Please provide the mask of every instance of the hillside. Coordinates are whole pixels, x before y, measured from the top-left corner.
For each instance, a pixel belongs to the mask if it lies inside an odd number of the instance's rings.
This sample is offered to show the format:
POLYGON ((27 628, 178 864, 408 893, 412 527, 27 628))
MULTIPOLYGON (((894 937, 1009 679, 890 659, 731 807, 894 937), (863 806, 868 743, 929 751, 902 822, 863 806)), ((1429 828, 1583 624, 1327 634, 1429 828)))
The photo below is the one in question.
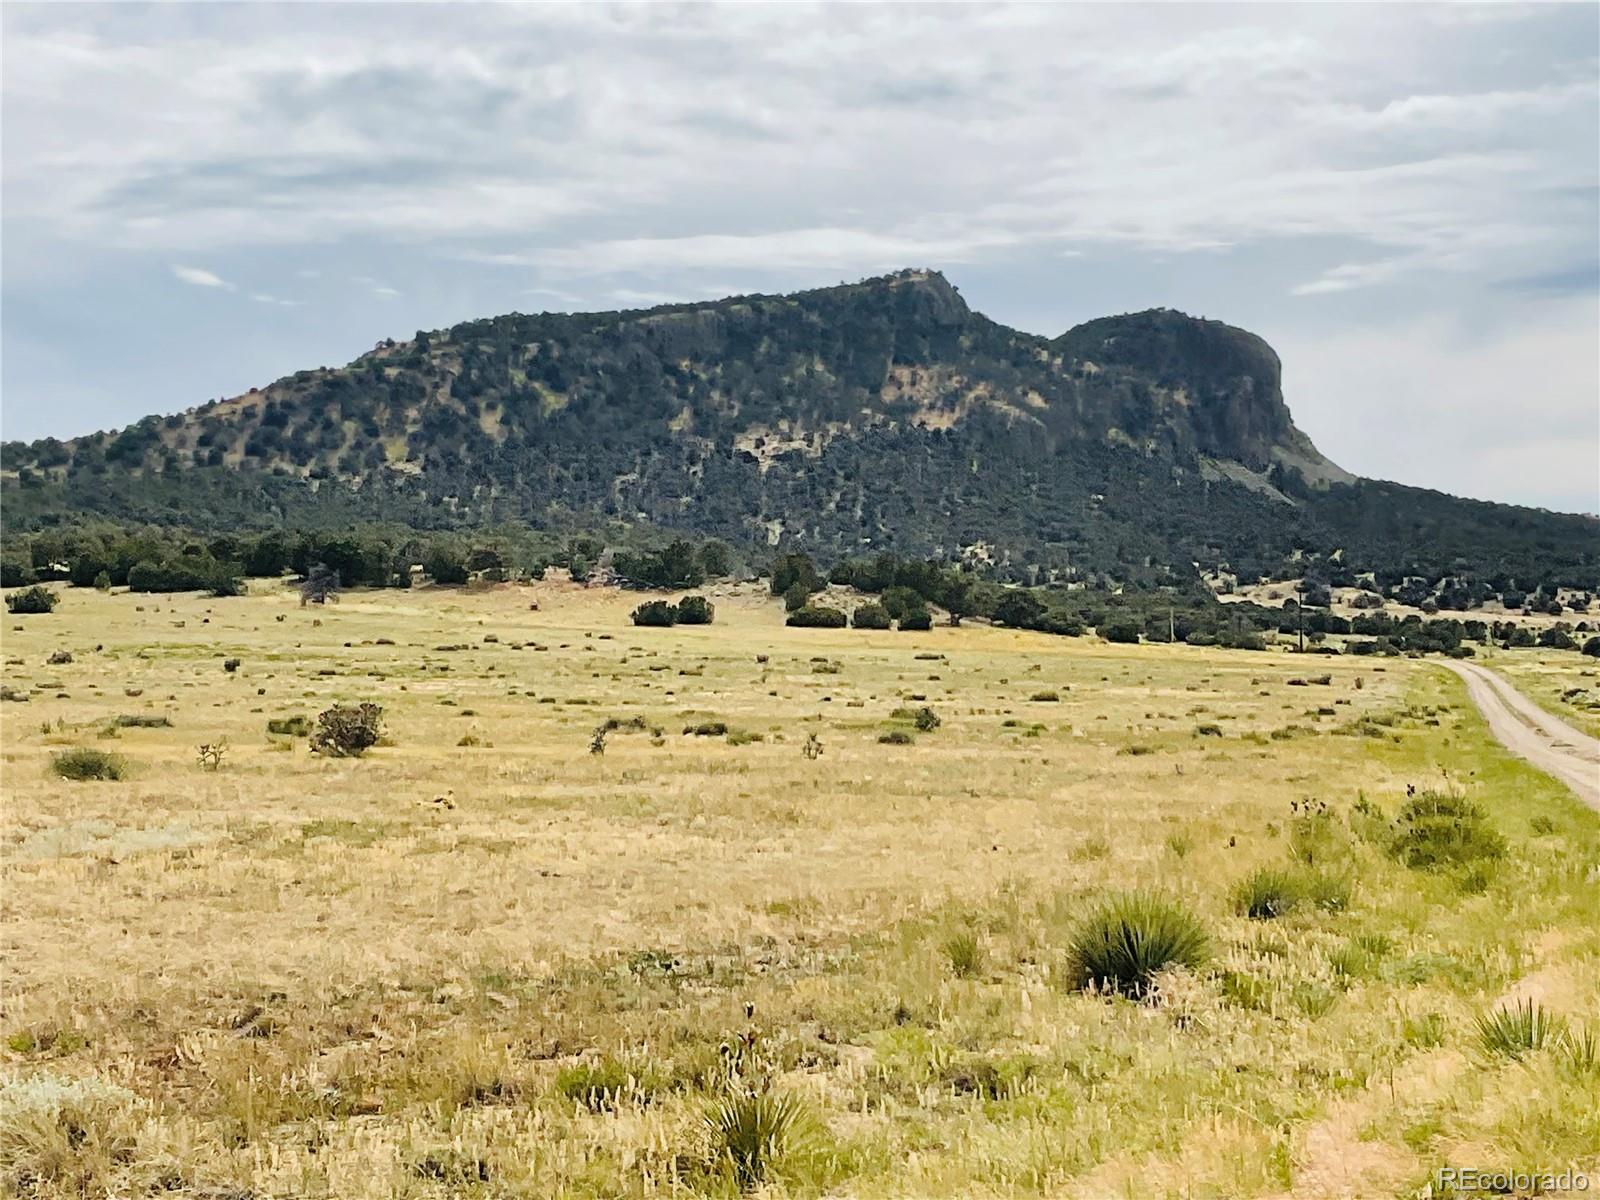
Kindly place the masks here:
POLYGON ((1012 330, 973 312, 940 273, 906 271, 854 285, 605 314, 511 314, 381 344, 343 368, 302 371, 245 395, 68 442, 4 446, 7 526, 18 530, 85 516, 233 528, 382 520, 435 529, 510 520, 572 526, 618 520, 724 538, 738 545, 796 547, 828 556, 871 550, 984 557, 1013 572, 1130 576, 1197 562, 1250 576, 1274 571, 1302 551, 1377 572, 1557 578, 1576 587, 1597 584, 1596 521, 1467 500, 1354 478, 1324 458, 1294 423, 1281 391, 1279 359, 1261 338, 1165 309, 1092 321, 1051 339, 1012 330))

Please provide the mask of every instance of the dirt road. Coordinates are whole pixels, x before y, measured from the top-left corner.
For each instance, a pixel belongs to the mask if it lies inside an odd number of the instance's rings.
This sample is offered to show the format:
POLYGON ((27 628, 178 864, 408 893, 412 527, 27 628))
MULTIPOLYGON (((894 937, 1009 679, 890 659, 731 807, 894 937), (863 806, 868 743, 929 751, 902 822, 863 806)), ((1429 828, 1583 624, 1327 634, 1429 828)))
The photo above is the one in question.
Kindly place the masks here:
POLYGON ((1470 696, 1488 722, 1491 732, 1505 747, 1567 785, 1586 804, 1600 812, 1600 742, 1584 734, 1535 705, 1494 672, 1474 664, 1447 660, 1441 663, 1465 679, 1470 696))

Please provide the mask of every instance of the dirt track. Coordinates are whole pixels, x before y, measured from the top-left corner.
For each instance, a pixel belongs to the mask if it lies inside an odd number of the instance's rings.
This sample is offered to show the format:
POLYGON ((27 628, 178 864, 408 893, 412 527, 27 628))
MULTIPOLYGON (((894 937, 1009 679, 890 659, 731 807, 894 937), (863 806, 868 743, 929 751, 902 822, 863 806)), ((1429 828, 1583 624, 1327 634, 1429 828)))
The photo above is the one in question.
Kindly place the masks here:
POLYGON ((1484 715, 1494 736, 1507 748, 1570 787, 1583 802, 1600 812, 1600 742, 1582 733, 1532 703, 1497 674, 1479 665, 1453 661, 1441 663, 1465 679, 1470 697, 1484 715))

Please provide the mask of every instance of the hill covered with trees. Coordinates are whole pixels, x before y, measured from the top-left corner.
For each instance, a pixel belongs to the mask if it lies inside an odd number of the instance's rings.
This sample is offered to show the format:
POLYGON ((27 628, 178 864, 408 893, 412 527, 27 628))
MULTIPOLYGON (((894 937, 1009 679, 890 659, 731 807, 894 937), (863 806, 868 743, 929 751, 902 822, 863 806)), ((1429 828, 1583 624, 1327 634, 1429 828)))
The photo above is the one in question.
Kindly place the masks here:
POLYGON ((1472 501, 1352 476, 1326 460, 1295 426, 1281 391, 1278 358, 1258 336, 1165 309, 1092 321, 1053 339, 1012 330, 973 312, 938 272, 907 271, 854 284, 783 296, 749 296, 621 313, 505 315, 381 344, 343 368, 303 371, 246 394, 75 440, 6 444, 0 452, 8 533, 34 531, 100 519, 225 531, 340 529, 374 521, 432 532, 518 524, 566 532, 621 523, 721 539, 750 555, 803 550, 826 560, 881 551, 979 564, 998 578, 1022 581, 1153 580, 1171 571, 1222 570, 1247 578, 1302 573, 1309 559, 1331 572, 1459 587, 1600 587, 1600 525, 1595 519, 1472 501))

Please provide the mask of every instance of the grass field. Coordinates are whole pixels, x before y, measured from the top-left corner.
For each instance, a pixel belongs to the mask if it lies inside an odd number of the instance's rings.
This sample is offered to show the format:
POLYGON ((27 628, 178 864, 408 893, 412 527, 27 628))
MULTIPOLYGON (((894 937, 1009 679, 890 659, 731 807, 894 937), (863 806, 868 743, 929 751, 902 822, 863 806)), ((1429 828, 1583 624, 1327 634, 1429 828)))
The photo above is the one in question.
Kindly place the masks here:
POLYGON ((1431 664, 1103 643, 974 627, 909 634, 784 629, 778 605, 752 588, 717 591, 715 626, 633 629, 633 596, 552 583, 490 590, 353 593, 322 611, 260 584, 249 598, 142 597, 67 589, 55 614, 7 619, 5 638, 4 729, 4 992, 0 1020, 0 1188, 20 1196, 620 1197, 658 1195, 1305 1197, 1414 1195, 1438 1166, 1600 1170, 1600 1075, 1578 1032, 1600 1032, 1600 818, 1492 743, 1457 679, 1431 664), (1098 905, 1130 888, 1161 893, 1190 911, 1210 939, 1196 966, 1162 971, 1143 1000, 1079 990, 1069 946, 1098 905), (1390 824, 1411 786, 1457 790, 1486 810, 1504 855, 1430 871, 1396 861, 1390 824), (324 758, 266 724, 361 700, 382 705, 387 738, 361 758, 324 758), (1528 1000, 1572 1029, 1531 1050, 1480 1035, 1478 1018, 1528 1000), (115 753, 127 767, 120 781, 69 782, 52 774, 51 757, 75 746, 115 753), (1261 868, 1297 903, 1274 918, 1240 915, 1241 882, 1261 868), (222 766, 204 770, 195 747, 226 739, 222 766), (623 721, 592 754, 596 727, 623 721))
POLYGON ((1491 650, 1481 661, 1499 672, 1539 706, 1561 718, 1580 731, 1600 738, 1600 660, 1572 653, 1548 650, 1491 650))

